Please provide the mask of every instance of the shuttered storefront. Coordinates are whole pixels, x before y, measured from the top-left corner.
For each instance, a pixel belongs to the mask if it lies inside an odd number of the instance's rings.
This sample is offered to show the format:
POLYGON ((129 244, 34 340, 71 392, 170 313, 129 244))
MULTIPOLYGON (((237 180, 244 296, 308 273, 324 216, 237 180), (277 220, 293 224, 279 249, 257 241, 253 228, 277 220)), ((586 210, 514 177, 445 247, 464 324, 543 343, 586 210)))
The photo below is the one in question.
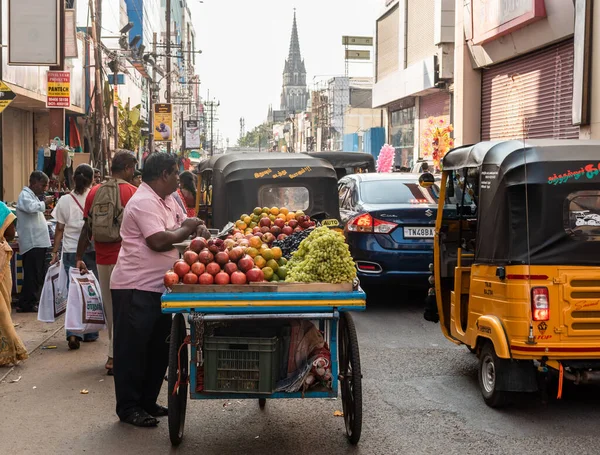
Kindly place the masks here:
POLYGON ((425 147, 423 143, 426 139, 424 133, 429 127, 428 121, 431 117, 436 121, 442 119, 445 125, 450 124, 450 94, 445 91, 440 91, 433 94, 419 98, 419 128, 420 136, 419 140, 420 144, 419 151, 419 158, 426 159, 431 159, 431 156, 425 156, 425 147))
POLYGON ((579 127, 572 125, 573 71, 573 40, 571 39, 484 70, 482 80, 482 117, 481 136, 482 140, 516 139, 527 138, 543 138, 564 139, 579 138, 579 127))

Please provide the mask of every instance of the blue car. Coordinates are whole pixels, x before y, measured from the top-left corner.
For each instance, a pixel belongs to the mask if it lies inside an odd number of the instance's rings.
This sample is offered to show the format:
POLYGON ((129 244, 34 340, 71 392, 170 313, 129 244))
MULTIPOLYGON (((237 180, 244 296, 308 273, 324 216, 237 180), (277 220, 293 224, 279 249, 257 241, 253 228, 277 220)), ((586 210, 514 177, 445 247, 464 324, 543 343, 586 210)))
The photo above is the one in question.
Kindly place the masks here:
POLYGON ((429 266, 433 261, 433 250, 434 228, 439 190, 437 184, 427 188, 419 186, 419 174, 403 173, 369 173, 349 175, 341 179, 338 184, 340 211, 346 237, 352 255, 356 263, 361 284, 371 285, 389 283, 421 287, 428 287, 429 266))

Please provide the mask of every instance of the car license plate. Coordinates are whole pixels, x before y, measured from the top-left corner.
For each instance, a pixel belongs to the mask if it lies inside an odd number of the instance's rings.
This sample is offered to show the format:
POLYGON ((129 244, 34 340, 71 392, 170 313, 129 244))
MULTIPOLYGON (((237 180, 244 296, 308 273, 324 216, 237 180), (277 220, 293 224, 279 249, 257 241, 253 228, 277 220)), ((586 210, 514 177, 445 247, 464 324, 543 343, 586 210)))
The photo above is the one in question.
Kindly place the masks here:
POLYGON ((434 238, 434 227, 404 227, 404 238, 434 238))

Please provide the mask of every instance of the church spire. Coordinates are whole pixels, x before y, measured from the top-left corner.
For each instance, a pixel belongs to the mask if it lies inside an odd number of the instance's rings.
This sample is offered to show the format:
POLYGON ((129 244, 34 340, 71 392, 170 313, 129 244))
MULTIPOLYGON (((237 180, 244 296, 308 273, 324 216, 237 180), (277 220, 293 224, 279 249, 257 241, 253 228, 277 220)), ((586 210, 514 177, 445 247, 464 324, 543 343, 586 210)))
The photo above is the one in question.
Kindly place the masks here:
POLYGON ((302 59, 301 54, 298 34, 297 25, 296 14, 296 10, 294 9, 293 25, 292 30, 290 41, 289 51, 288 58, 286 64, 285 72, 305 72, 304 63, 302 59))

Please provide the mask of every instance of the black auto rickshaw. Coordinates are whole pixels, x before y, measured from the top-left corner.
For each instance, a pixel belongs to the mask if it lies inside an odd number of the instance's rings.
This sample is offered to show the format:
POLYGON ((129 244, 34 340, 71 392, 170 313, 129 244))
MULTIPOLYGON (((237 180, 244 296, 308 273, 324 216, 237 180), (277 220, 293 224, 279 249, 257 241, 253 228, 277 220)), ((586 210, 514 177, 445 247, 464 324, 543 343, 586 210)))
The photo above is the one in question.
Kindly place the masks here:
POLYGON ((304 154, 268 153, 248 153, 242 152, 215 156, 200 165, 198 169, 198 189, 197 196, 198 216, 206 221, 209 228, 222 229, 227 223, 238 219, 241 214, 251 211, 256 207, 285 207, 292 211, 300 210, 318 221, 326 219, 340 220, 337 190, 337 177, 334 168, 326 161, 304 154))
MULTIPOLYGON (((437 314, 426 311, 426 319, 439 320, 443 334, 453 343, 465 345, 479 356, 479 384, 484 401, 492 408, 503 405, 511 392, 545 391, 546 380, 537 381, 536 374, 548 379, 552 374, 558 377, 558 398, 562 393, 563 379, 579 384, 600 384, 600 141, 578 140, 529 140, 524 141, 485 142, 452 150, 444 158, 434 245, 433 284, 429 299, 436 302, 437 314), (455 208, 460 219, 444 210, 448 207, 455 208), (460 199, 450 202, 460 189, 460 199)), ((424 184, 432 180, 430 174, 422 179, 424 184)))
POLYGON ((334 168, 336 172, 338 180, 349 174, 372 172, 376 172, 375 158, 371 154, 359 152, 310 152, 308 155, 328 161, 334 168))

